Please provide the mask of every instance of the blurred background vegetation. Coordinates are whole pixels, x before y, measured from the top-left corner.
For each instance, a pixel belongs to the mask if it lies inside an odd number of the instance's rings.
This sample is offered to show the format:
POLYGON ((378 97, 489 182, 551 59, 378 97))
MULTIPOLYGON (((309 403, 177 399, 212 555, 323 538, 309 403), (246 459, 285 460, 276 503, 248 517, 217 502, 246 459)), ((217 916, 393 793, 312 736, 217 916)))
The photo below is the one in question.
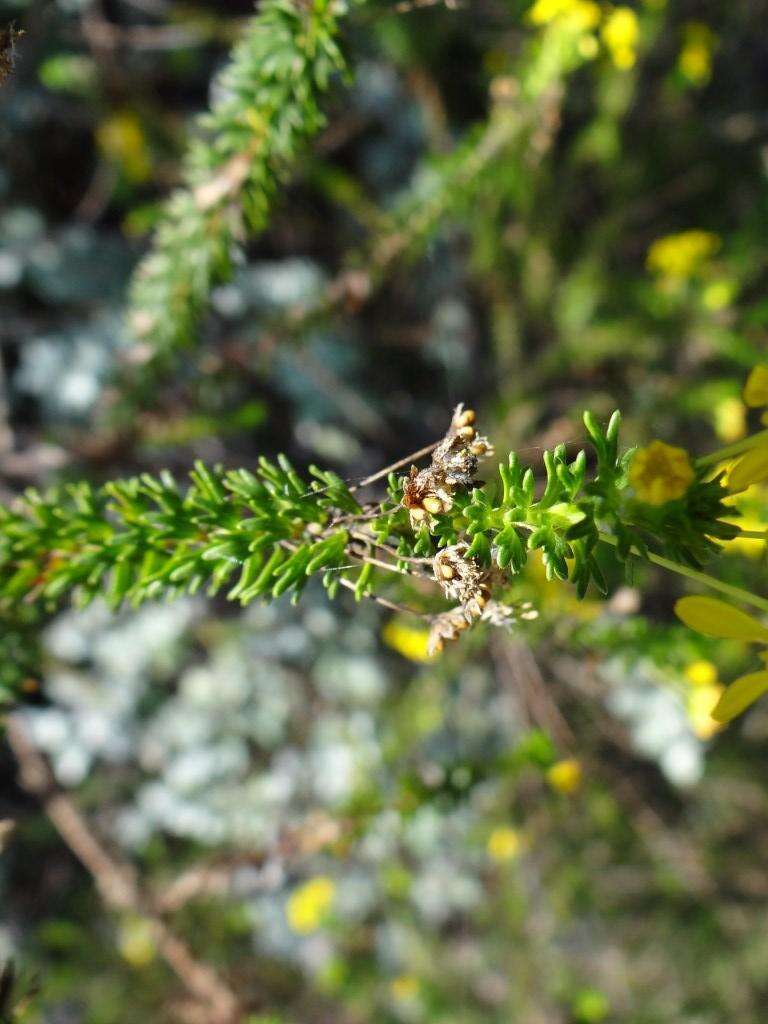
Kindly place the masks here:
MULTIPOLYGON (((684 630, 670 615, 678 584, 640 566, 629 580, 606 561, 613 597, 580 602, 533 565, 520 588, 541 616, 513 633, 475 631, 436 662, 425 658, 425 633, 411 621, 311 586, 300 602, 238 610, 200 597, 113 615, 100 605, 59 614, 41 631, 21 607, 4 641, 0 688, 22 681, 26 706, 8 714, 0 753, 0 963, 13 961, 0 984, 0 1017, 53 1024, 246 1021, 250 1024, 602 1024, 757 1024, 768 1006, 768 709, 764 703, 722 732, 708 715, 723 679, 750 663, 742 644, 710 641, 684 630)), ((746 372, 764 355, 768 317, 768 4, 762 0, 642 0, 625 6, 590 0, 420 0, 358 4, 342 20, 340 42, 350 72, 334 76, 321 102, 327 122, 281 176, 268 220, 213 289, 206 315, 163 325, 172 342, 159 354, 126 311, 131 276, 180 172, 196 114, 221 100, 219 72, 254 11, 248 0, 2 0, 8 73, 0 88, 0 501, 52 480, 187 468, 196 457, 238 467, 283 450, 301 467, 318 460, 354 480, 440 437, 456 402, 471 403, 501 453, 581 439, 580 411, 622 409, 630 443, 660 437, 700 453, 756 428, 740 398, 746 372)), ((763 544, 731 543, 722 577, 764 593, 763 544)), ((764 487, 741 498, 750 528, 768 524, 764 487)))

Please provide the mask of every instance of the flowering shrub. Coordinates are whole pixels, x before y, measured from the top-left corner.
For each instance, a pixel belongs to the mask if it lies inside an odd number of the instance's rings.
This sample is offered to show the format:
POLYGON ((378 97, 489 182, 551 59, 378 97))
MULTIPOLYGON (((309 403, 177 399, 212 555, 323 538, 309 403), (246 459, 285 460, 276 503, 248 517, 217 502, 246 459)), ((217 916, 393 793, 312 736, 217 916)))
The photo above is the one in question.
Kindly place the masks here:
MULTIPOLYGON (((768 476, 768 451, 757 434, 736 446, 746 451, 728 474, 708 468, 723 455, 715 451, 694 465, 686 451, 657 440, 642 450, 619 451, 619 413, 602 429, 589 412, 583 418, 594 448, 594 470, 588 475, 585 450, 569 459, 565 445, 543 453, 545 484, 539 493, 533 468, 524 469, 514 451, 499 468, 500 486, 477 484, 478 466, 494 452, 488 440, 477 432, 474 411, 457 406, 444 438, 429 448, 429 465, 400 477, 388 468, 351 487, 334 474, 311 467, 312 480, 304 481, 282 455, 276 465, 263 458, 256 473, 195 467, 190 488, 183 494, 169 474, 111 483, 97 491, 84 484, 46 495, 30 492, 18 510, 0 509, 0 595, 7 606, 20 598, 50 608, 71 590, 81 606, 103 591, 112 605, 195 592, 205 585, 212 596, 227 584, 227 597, 244 605, 257 598, 297 597, 316 572, 332 597, 343 584, 359 599, 369 595, 393 608, 384 574, 433 580, 450 606, 447 610, 407 609, 429 624, 425 650, 423 634, 392 623, 387 642, 416 661, 432 656, 478 621, 506 628, 537 616, 535 608, 515 596, 515 577, 523 570, 531 552, 540 552, 548 581, 570 580, 583 599, 591 583, 605 596, 608 591, 595 551, 600 544, 611 545, 623 563, 639 556, 768 611, 767 599, 726 586, 700 568, 722 542, 743 534, 725 502, 730 493, 768 476), (388 474, 388 497, 361 503, 355 492, 388 474)), ((683 598, 677 614, 709 635, 759 639, 768 632, 750 617, 734 611, 719 621, 721 603, 708 598, 683 598)), ((740 695, 735 701, 732 687, 723 696, 713 717, 731 717, 757 696, 766 673, 733 684, 740 695)), ((755 400, 755 373, 746 384, 747 397, 755 400)))
POLYGON ((10 130, 0 134, 0 288, 3 298, 0 392, 0 765, 0 1017, 268 1024, 374 1020, 389 1024, 496 1024, 533 1020, 629 1024, 695 1018, 753 1024, 765 1003, 761 959, 765 785, 757 771, 768 713, 764 692, 766 509, 765 224, 760 12, 752 5, 710 5, 704 14, 674 0, 527 0, 519 5, 421 1, 263 0, 256 9, 148 3, 15 2, 3 41, 2 91, 10 130))

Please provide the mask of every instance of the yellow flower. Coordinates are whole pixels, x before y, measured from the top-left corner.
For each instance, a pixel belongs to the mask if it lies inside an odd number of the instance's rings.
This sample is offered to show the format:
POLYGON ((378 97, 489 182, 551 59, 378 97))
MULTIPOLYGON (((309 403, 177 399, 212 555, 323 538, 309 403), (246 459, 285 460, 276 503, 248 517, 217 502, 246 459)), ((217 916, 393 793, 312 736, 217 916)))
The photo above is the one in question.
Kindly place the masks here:
POLYGON ((511 827, 503 826, 494 829, 489 835, 486 848, 489 857, 493 860, 501 863, 514 859, 520 851, 521 845, 521 839, 519 833, 511 827))
POLYGON ((750 450, 733 466, 728 475, 728 488, 731 493, 738 493, 755 484, 760 483, 768 479, 768 445, 760 445, 750 450))
POLYGON ((680 73, 692 86, 701 86, 707 83, 711 77, 712 59, 715 37, 710 28, 702 22, 689 22, 683 28, 683 45, 679 55, 677 65, 680 73))
POLYGON ((705 308, 712 312, 716 312, 728 307, 731 303, 737 291, 737 286, 735 282, 725 278, 719 278, 712 281, 705 286, 702 292, 702 302, 705 308))
POLYGON ((398 653, 412 661, 419 663, 425 663, 434 659, 428 652, 429 630, 406 625, 394 618, 387 623, 382 631, 382 638, 385 644, 398 653))
POLYGON ((686 706, 688 717, 694 732, 700 739, 705 740, 709 739, 723 727, 723 723, 719 722, 713 717, 712 713, 719 702, 725 690, 723 686, 715 684, 699 685, 690 691, 687 697, 686 706))
POLYGON ((577 791, 581 785, 583 777, 583 771, 580 762, 574 758, 569 758, 557 762, 547 770, 546 777, 549 784, 555 791, 568 795, 577 791))
POLYGON ((294 890, 286 902, 286 918, 293 931, 303 935, 316 931, 324 922, 332 906, 335 897, 336 887, 332 880, 325 876, 316 876, 294 890))
POLYGON ((716 666, 710 661, 703 659, 698 659, 688 664, 684 670, 684 675, 687 681, 694 687, 706 687, 714 685, 717 681, 718 675, 716 666))
POLYGON ((96 131, 97 142, 105 157, 118 166, 128 180, 137 183, 147 180, 151 172, 151 159, 139 118, 132 111, 123 111, 114 114, 101 122, 96 131))
POLYGON ((729 397, 721 399, 716 405, 713 411, 713 418, 715 422, 715 432, 721 440, 729 444, 741 439, 746 433, 746 408, 740 398, 729 397))
MULTIPOLYGON (((702 596, 681 598, 675 605, 675 613, 685 624, 706 636, 764 644, 768 644, 768 630, 758 620, 721 600, 702 596)), ((727 686, 710 712, 712 718, 719 723, 726 723, 743 711, 768 690, 768 673, 766 669, 737 678, 727 686)), ((768 665, 768 652, 760 652, 761 659, 768 665)))
POLYGON ((529 12, 529 17, 532 23, 538 25, 545 25, 557 20, 566 19, 570 25, 577 29, 586 30, 596 27, 600 20, 601 14, 599 5, 591 0, 536 0, 529 12))
POLYGON ((721 243, 719 236, 713 233, 698 229, 694 229, 661 237, 653 242, 649 248, 646 259, 646 265, 650 271, 664 277, 675 280, 684 280, 693 276, 705 261, 717 252, 721 243))
POLYGON ((735 397, 721 399, 714 407, 713 413, 715 432, 720 440, 727 443, 732 443, 744 437, 747 429, 746 420, 746 408, 741 400, 735 397))
POLYGON ((688 453, 684 449, 672 446, 657 440, 645 448, 640 449, 634 454, 629 473, 630 482, 639 500, 647 504, 657 506, 683 496, 694 479, 695 475, 688 453))
POLYGON ((414 1000, 419 995, 420 984, 419 979, 415 976, 411 974, 402 974, 391 980, 390 989, 393 998, 399 1002, 405 1002, 414 1000))
POLYGON ((636 13, 629 7, 621 6, 616 8, 608 15, 602 28, 601 35, 615 66, 623 71, 632 67, 636 60, 636 50, 639 37, 639 23, 636 13))
POLYGON ((750 373, 744 388, 743 395, 744 401, 748 407, 753 408, 768 406, 768 365, 764 364, 759 364, 753 368, 750 373))
POLYGON ((154 928, 151 922, 141 917, 131 917, 124 920, 121 924, 118 935, 117 944, 120 954, 127 963, 136 968, 145 967, 153 961, 157 954, 157 948, 154 928))

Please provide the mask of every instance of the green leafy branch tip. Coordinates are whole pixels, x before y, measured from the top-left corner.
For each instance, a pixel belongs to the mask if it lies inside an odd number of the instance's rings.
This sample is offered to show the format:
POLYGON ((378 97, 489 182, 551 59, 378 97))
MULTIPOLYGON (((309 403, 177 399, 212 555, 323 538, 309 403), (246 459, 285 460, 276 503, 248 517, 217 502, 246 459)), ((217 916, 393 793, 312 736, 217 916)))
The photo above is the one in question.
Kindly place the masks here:
POLYGON ((247 231, 256 232, 266 225, 270 201, 302 142, 325 123, 318 101, 332 75, 345 67, 337 39, 339 20, 351 5, 344 0, 264 0, 213 86, 216 98, 210 111, 199 119, 199 133, 190 146, 185 163, 183 185, 170 197, 157 228, 152 249, 135 272, 130 299, 130 327, 139 344, 134 353, 136 363, 154 361, 189 343, 213 286, 230 274, 247 231))
MULTIPOLYGON (((540 552, 548 580, 570 580, 582 597, 592 583, 601 594, 608 590, 596 553, 599 543, 611 544, 621 562, 639 556, 723 591, 727 586, 700 570, 701 563, 740 530, 723 517, 733 515, 721 474, 709 479, 705 468, 694 469, 686 453, 662 444, 662 454, 619 450, 619 413, 603 428, 589 412, 583 417, 593 453, 582 450, 570 457, 564 444, 543 453, 539 476, 513 452, 499 467, 498 480, 481 486, 475 479, 480 463, 494 451, 475 426, 475 413, 459 405, 443 439, 417 455, 430 454, 429 464, 400 477, 390 471, 386 497, 363 503, 358 497, 363 485, 351 486, 334 473, 311 466, 305 479, 283 455, 274 462, 262 458, 255 469, 224 470, 196 463, 185 491, 168 472, 112 482, 98 488, 86 483, 66 484, 45 494, 31 490, 12 508, 0 507, 0 609, 7 617, 14 608, 36 606, 51 610, 69 593, 80 606, 102 594, 112 607, 206 590, 242 604, 290 593, 296 600, 312 575, 320 574, 331 597, 342 586, 394 608, 414 611, 430 620, 432 652, 479 620, 501 625, 535 616, 535 611, 515 598, 515 580, 532 552, 540 552), (399 604, 387 597, 386 587, 405 578, 418 582, 419 610, 399 604), (667 500, 653 505, 643 491, 654 473, 650 495, 666 487, 667 500), (687 472, 678 474, 681 457, 687 472)), ((384 470, 362 482, 367 486, 388 473, 384 470)), ((408 457, 395 463, 392 471, 409 463, 408 457)), ((741 595, 756 605, 764 599, 741 595)))

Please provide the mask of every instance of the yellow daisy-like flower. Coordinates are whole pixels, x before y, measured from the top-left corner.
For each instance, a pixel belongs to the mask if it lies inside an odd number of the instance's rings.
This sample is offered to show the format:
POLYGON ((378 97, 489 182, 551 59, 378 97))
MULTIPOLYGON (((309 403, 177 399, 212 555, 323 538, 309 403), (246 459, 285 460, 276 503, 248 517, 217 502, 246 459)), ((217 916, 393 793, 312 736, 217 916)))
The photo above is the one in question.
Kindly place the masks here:
POLYGON ((520 835, 514 828, 503 826, 494 829, 489 835, 486 848, 488 855, 492 860, 502 863, 512 860, 519 854, 521 847, 521 840, 520 835))
POLYGON ((684 449, 672 446, 657 440, 645 448, 639 449, 633 457, 629 473, 630 482, 639 500, 650 505, 658 506, 683 496, 695 478, 695 473, 688 454, 684 449))
POLYGON ((708 687, 713 685, 717 682, 718 674, 716 666, 710 661, 703 659, 699 659, 688 664, 685 668, 683 673, 687 681, 694 687, 708 687))
POLYGON ((332 907, 336 891, 335 883, 327 876, 316 876, 294 890, 286 902, 286 918, 291 929, 301 935, 309 934, 321 927, 332 907))
POLYGON ((568 795, 575 793, 581 786, 583 778, 583 770, 580 762, 574 758, 569 758, 557 762, 548 769, 546 774, 547 782, 556 791, 568 795))
MULTIPOLYGON (((718 599, 702 596, 692 596, 679 599, 675 606, 675 613, 686 625, 708 637, 737 640, 768 645, 768 629, 752 616, 718 599)), ((768 690, 768 670, 763 670, 738 677, 722 691, 716 704, 708 713, 716 723, 726 723, 741 713, 768 690)), ((761 659, 768 665, 768 652, 760 652, 761 659)))
POLYGON ((636 51, 639 38, 639 23, 636 13, 631 8, 624 6, 615 8, 607 17, 601 31, 602 38, 610 54, 614 65, 621 70, 628 70, 635 64, 637 55, 636 51))
POLYGON ((764 364, 759 364, 752 369, 745 385, 743 393, 744 402, 751 408, 757 408, 768 406, 768 365, 764 364))
POLYGON ((429 637, 429 630, 407 625, 393 618, 382 629, 382 638, 385 644, 398 653, 410 660, 419 663, 424 663, 434 660, 434 656, 428 653, 429 637))
POLYGON ((698 229, 686 231, 661 237, 653 242, 649 248, 646 259, 646 265, 650 271, 668 279, 682 281, 690 278, 697 272, 703 263, 717 252, 721 243, 719 236, 711 232, 698 229))
POLYGON ((690 22, 685 25, 683 32, 683 45, 679 55, 677 64, 679 72, 692 86, 699 87, 705 85, 711 76, 712 66, 712 55, 716 38, 710 28, 702 22, 690 22))

